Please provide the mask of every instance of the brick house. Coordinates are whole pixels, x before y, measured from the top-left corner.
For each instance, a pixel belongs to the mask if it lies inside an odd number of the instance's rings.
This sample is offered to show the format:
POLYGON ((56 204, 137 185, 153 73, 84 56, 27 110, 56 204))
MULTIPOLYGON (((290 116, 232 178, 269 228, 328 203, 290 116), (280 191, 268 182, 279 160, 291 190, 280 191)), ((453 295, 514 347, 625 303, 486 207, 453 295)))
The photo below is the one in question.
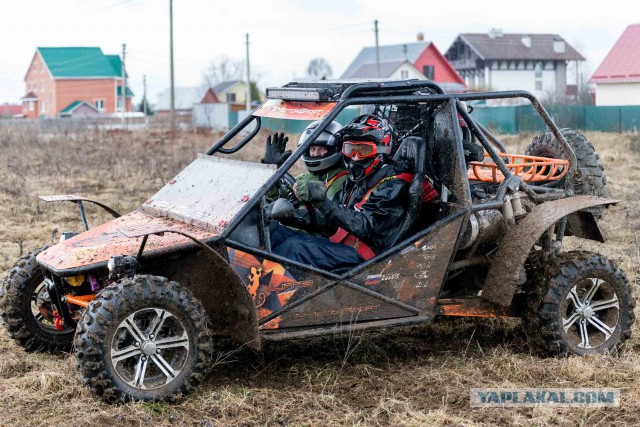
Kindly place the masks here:
POLYGON ((611 106, 624 105, 640 105, 640 24, 629 25, 588 82, 595 84, 596 88, 596 105, 607 105, 611 106))
POLYGON ((378 50, 379 62, 379 76, 375 47, 364 47, 340 77, 342 79, 360 78, 427 79, 435 81, 447 92, 463 92, 466 88, 465 82, 432 42, 424 40, 422 33, 418 33, 417 42, 402 44, 379 46, 378 50))
MULTIPOLYGON (((37 47, 25 77, 25 95, 22 99, 22 111, 25 117, 33 118, 42 116, 47 117, 57 117, 70 106, 83 102, 95 107, 98 112, 108 114, 122 111, 122 63, 119 55, 105 55, 99 47, 37 47)), ((131 104, 133 94, 127 86, 126 93, 126 112, 132 111, 131 104)))

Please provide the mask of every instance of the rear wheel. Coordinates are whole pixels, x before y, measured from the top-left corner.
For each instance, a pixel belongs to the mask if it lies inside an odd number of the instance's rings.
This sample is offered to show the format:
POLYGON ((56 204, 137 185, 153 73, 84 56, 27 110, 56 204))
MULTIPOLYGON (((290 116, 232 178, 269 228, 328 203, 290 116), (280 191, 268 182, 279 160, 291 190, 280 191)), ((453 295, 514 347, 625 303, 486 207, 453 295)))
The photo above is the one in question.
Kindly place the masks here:
POLYGON ((570 252, 561 255, 547 265, 543 272, 538 272, 528 292, 528 305, 523 321, 534 348, 551 355, 565 355, 574 354, 581 355, 606 353, 617 350, 631 334, 631 327, 635 319, 633 311, 635 304, 626 276, 613 262, 598 254, 586 252, 570 252))
MULTIPOLYGON (((608 195, 606 188, 606 178, 602 164, 592 144, 588 142, 587 138, 579 132, 565 128, 560 131, 575 153, 577 162, 572 189, 576 194, 603 197, 608 195)), ((569 155, 561 144, 549 130, 535 137, 525 150, 525 154, 533 156, 571 160, 569 155)), ((587 209, 597 218, 601 217, 603 213, 603 207, 587 209)), ((560 182, 570 178, 566 175, 560 182)))
POLYGON ((105 401, 111 402, 132 400, 161 401, 189 393, 204 377, 210 360, 213 343, 205 311, 200 302, 189 291, 178 284, 161 277, 142 275, 125 279, 104 289, 90 305, 78 325, 75 343, 77 366, 86 384, 105 401))
POLYGON ((64 352, 69 351, 74 337, 75 330, 71 328, 64 328, 60 330, 55 327, 51 302, 45 283, 43 273, 35 257, 47 247, 43 247, 32 252, 18 261, 9 273, 3 284, 0 308, 3 323, 9 335, 16 343, 27 351, 35 351, 64 352))

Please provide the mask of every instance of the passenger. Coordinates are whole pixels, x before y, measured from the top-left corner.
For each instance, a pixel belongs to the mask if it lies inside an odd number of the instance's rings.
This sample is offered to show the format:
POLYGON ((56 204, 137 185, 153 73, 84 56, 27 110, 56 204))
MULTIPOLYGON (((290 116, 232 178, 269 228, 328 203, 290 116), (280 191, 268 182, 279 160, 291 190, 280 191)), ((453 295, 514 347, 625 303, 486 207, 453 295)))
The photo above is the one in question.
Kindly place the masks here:
MULTIPOLYGON (((333 270, 357 265, 388 248, 395 239, 402 226, 409 204, 409 188, 412 178, 408 171, 392 161, 392 156, 399 143, 396 129, 389 120, 378 115, 363 115, 355 118, 338 133, 349 176, 343 188, 339 202, 331 200, 323 187, 310 183, 306 194, 300 194, 301 199, 313 207, 318 225, 334 233, 329 239, 287 230, 285 236, 276 235, 285 227, 276 228, 273 252, 289 259, 326 270, 333 270)), ((286 225, 291 217, 285 213, 276 218, 286 225)))

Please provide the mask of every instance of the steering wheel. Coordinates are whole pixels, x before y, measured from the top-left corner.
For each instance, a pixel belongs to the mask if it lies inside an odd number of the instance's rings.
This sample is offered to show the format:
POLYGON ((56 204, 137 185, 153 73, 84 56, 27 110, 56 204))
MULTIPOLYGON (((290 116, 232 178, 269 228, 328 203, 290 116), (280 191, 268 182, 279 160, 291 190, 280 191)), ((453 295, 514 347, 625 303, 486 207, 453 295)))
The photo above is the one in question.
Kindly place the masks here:
POLYGON ((287 172, 280 178, 278 186, 279 186, 280 190, 286 194, 286 198, 296 207, 300 206, 302 204, 296 195, 293 189, 296 180, 291 174, 287 172))

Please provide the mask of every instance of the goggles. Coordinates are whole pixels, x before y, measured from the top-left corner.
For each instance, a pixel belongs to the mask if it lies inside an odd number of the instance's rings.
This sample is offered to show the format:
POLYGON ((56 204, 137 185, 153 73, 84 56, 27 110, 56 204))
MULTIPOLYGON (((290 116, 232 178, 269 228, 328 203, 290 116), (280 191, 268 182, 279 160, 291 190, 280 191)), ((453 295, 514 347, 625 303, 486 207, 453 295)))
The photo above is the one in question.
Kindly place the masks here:
POLYGON ((353 158, 357 155, 358 158, 363 159, 371 158, 376 156, 379 154, 377 145, 373 142, 365 141, 350 141, 348 140, 343 142, 342 152, 344 156, 349 158, 353 158))

